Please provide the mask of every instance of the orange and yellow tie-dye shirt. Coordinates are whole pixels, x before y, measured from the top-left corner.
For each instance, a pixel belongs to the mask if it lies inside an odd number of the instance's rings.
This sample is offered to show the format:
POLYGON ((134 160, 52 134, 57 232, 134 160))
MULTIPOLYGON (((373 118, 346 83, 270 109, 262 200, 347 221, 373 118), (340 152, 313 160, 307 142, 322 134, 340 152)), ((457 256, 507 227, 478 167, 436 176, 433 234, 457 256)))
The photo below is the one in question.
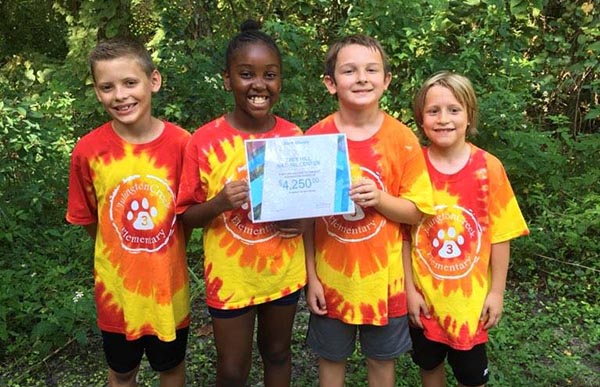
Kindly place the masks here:
MULTIPOLYGON (((250 216, 250 208, 247 202, 240 208, 225 212, 215 217, 203 230, 204 260, 207 305, 217 309, 237 309, 274 300, 301 289, 306 283, 303 237, 283 238, 272 222, 252 223, 250 216)), ((197 129, 187 147, 178 200, 178 213, 183 213, 189 206, 208 201, 217 195, 229 181, 247 180, 244 140, 277 137, 299 136, 303 132, 295 125, 277 116, 275 127, 268 132, 251 134, 237 130, 229 125, 223 116, 197 129)))
MULTIPOLYGON (((315 252, 316 272, 324 288, 328 317, 338 319, 350 324, 387 325, 389 317, 398 317, 407 314, 406 296, 404 284, 404 271, 401 254, 402 242, 400 226, 388 220, 372 208, 362 208, 357 205, 355 214, 323 217, 316 220, 315 241, 315 252)), ((373 180, 379 189, 392 195, 410 200, 424 213, 433 213, 432 189, 418 139, 408 127, 386 114, 381 127, 371 138, 363 141, 348 140, 348 144, 352 181, 355 182, 364 177, 373 180)), ((330 115, 312 127, 306 134, 318 134, 339 133, 334 121, 334 115, 330 115)))
POLYGON ((424 298, 432 318, 421 317, 425 335, 431 340, 443 343, 459 350, 467 350, 488 340, 488 334, 480 320, 483 305, 490 288, 491 277, 490 256, 492 244, 508 241, 519 236, 528 234, 528 230, 501 162, 494 156, 471 144, 471 155, 467 165, 456 174, 448 175, 438 172, 428 159, 426 148, 424 152, 434 190, 436 215, 425 217, 412 231, 412 262, 415 285, 424 298))
POLYGON ((70 170, 67 221, 79 225, 97 224, 94 267, 96 305, 98 326, 101 330, 125 334, 128 340, 134 340, 144 335, 153 335, 164 341, 173 341, 176 336, 176 329, 189 325, 189 286, 183 230, 176 218, 176 197, 185 146, 190 137, 188 132, 166 121, 163 132, 157 139, 145 144, 130 144, 116 134, 109 121, 83 137, 73 150, 70 170))

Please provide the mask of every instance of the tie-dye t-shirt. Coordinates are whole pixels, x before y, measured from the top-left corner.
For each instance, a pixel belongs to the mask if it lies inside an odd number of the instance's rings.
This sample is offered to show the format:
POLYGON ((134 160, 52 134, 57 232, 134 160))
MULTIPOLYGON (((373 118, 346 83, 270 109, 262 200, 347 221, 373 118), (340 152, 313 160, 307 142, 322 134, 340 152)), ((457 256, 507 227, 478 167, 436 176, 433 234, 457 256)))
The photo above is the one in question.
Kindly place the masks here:
POLYGON ((183 230, 180 222, 176 221, 176 197, 185 146, 190 137, 188 132, 165 121, 163 131, 157 139, 145 144, 132 144, 125 141, 115 133, 110 122, 89 133, 79 141, 73 151, 71 163, 67 220, 76 225, 98 224, 95 245, 94 275, 98 326, 101 330, 125 334, 128 340, 134 340, 144 335, 153 335, 164 341, 175 340, 176 329, 189 325, 189 286, 183 230))
POLYGON ((436 214, 424 218, 413 230, 412 266, 415 285, 424 298, 432 316, 429 320, 422 316, 425 335, 431 340, 444 343, 456 349, 465 350, 487 341, 488 335, 479 319, 491 284, 490 252, 492 244, 508 241, 519 236, 528 234, 528 230, 501 162, 492 155, 471 144, 471 155, 467 165, 456 174, 448 175, 440 173, 431 165, 425 149, 425 155, 434 190, 436 214))
MULTIPOLYGON (((402 240, 400 226, 389 220, 372 208, 362 208, 357 205, 355 214, 323 217, 316 220, 315 241, 315 253, 316 271, 324 289, 328 317, 338 319, 350 324, 387 325, 389 317, 399 317, 407 313, 403 263, 401 258, 402 240)), ((379 189, 393 196, 411 200, 422 212, 433 213, 432 189, 418 139, 408 127, 386 114, 382 125, 375 135, 364 141, 348 141, 350 165, 353 183, 364 177, 373 180, 379 189)), ((334 121, 334 115, 330 115, 312 127, 307 133, 311 135, 334 133, 339 133, 334 121)))
MULTIPOLYGON (((283 238, 272 222, 256 223, 251 222, 249 205, 246 203, 240 208, 222 213, 214 218, 203 230, 204 260, 207 306, 218 309, 237 309, 274 300, 301 289, 306 283, 303 237, 283 238)), ((249 139, 296 136, 303 134, 297 126, 277 116, 275 127, 267 132, 252 134, 236 130, 228 124, 223 116, 197 129, 189 143, 186 152, 178 199, 178 213, 182 213, 191 205, 208 201, 217 195, 229 181, 247 180, 247 173, 244 140, 249 139)))

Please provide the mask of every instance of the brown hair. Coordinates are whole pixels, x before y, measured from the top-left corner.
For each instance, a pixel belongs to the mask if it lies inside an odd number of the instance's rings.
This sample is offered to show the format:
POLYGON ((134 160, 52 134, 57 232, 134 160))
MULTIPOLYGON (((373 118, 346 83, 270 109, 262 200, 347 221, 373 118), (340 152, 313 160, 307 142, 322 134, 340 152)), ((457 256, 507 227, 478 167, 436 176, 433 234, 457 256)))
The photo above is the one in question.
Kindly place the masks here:
POLYGON ((478 106, 477 100, 473 86, 469 79, 465 76, 447 71, 442 71, 435 74, 425 81, 415 96, 413 103, 413 111, 415 120, 419 126, 422 126, 423 118, 423 110, 427 93, 432 86, 438 85, 446 88, 450 90, 458 101, 466 109, 468 122, 467 135, 475 135, 477 132, 478 106))
POLYGON ((385 74, 390 73, 390 68, 386 54, 379 41, 369 36, 361 34, 353 34, 345 37, 331 45, 327 52, 325 62, 324 75, 333 78, 338 55, 341 49, 349 45, 356 44, 378 51, 381 55, 385 74))
POLYGON ((94 72, 96 63, 100 61, 115 59, 123 57, 130 57, 136 60, 140 65, 145 73, 150 76, 156 67, 148 51, 144 45, 136 39, 129 37, 118 37, 98 43, 94 49, 91 52, 88 58, 91 73, 95 82, 95 76, 94 72))

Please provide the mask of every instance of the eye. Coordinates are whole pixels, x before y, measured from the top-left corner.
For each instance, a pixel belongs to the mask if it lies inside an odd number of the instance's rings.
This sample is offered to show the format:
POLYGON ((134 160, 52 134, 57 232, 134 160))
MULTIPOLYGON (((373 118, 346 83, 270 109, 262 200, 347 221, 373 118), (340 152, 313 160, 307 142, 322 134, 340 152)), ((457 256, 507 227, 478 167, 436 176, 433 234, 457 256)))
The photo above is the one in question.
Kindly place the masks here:
POLYGON ((136 86, 138 84, 137 80, 126 80, 125 83, 126 86, 131 88, 132 87, 136 86))
POLYGON ((430 115, 434 115, 438 113, 438 109, 436 108, 430 108, 425 110, 425 114, 430 115))
POLYGON ((251 72, 247 71, 243 71, 239 73, 239 76, 243 79, 248 79, 252 78, 253 74, 251 72))
POLYGON ((269 80, 274 80, 278 78, 279 74, 276 72, 269 72, 265 74, 265 78, 269 80))
POLYGON ((458 114, 458 113, 462 112, 462 108, 460 107, 451 107, 450 110, 450 112, 454 114, 458 114))
POLYGON ((110 85, 99 85, 98 88, 101 92, 109 92, 112 88, 112 86, 110 85))

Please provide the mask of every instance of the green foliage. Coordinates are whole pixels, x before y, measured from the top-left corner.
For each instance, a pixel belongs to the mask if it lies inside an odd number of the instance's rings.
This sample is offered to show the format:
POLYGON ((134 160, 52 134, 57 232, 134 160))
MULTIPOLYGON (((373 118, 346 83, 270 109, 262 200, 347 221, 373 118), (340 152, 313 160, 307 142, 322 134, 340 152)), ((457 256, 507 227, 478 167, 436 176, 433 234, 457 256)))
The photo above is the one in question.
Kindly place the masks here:
POLYGON ((3 252, 3 260, 0 269, 2 279, 0 299, 4 311, 0 314, 0 360, 8 354, 31 350, 42 355, 73 338, 84 343, 92 325, 93 308, 89 285, 90 256, 77 256, 91 249, 81 249, 82 236, 73 229, 65 227, 63 220, 66 202, 67 171, 74 140, 71 130, 71 104, 73 100, 69 93, 48 92, 44 95, 35 94, 19 99, 17 90, 25 83, 31 91, 40 88, 49 72, 35 71, 30 63, 26 61, 15 65, 0 82, 3 95, 14 99, 0 99, 0 248, 3 252), (77 290, 88 296, 76 304, 72 299, 77 290), (22 70, 22 77, 15 76, 22 70))
MULTIPOLYGON (((92 90, 86 55, 98 40, 121 34, 134 35, 147 42, 163 76, 163 87, 153 101, 155 114, 191 130, 231 109, 233 99, 222 87, 223 56, 227 42, 248 16, 263 21, 265 31, 275 36, 283 54, 284 88, 274 111, 305 129, 336 109, 336 101, 321 84, 322 64, 328 44, 347 33, 363 32, 377 37, 388 53, 394 79, 381 104, 386 111, 415 127, 411 109, 412 96, 430 74, 447 69, 463 73, 473 81, 480 103, 480 133, 472 141, 502 159, 532 234, 514 241, 509 286, 514 292, 506 301, 506 317, 499 329, 493 332, 490 348, 493 385, 501 386, 534 384, 541 379, 546 386, 591 385, 600 383, 591 370, 599 369, 600 359, 589 344, 599 342, 599 256, 600 175, 595 154, 600 147, 600 77, 600 8, 594 1, 523 0, 383 1, 268 0, 264 2, 207 0, 16 1, 0 1, 0 12, 5 22, 0 28, 0 247, 3 259, 0 263, 0 363, 17 357, 13 374, 23 373, 12 385, 47 385, 34 379, 36 365, 48 353, 75 340, 75 351, 100 351, 95 342, 84 344, 94 326, 91 243, 80 229, 64 225, 69 157, 75 140, 107 119, 92 90)), ((210 382, 214 376, 214 349, 210 334, 195 333, 199 340, 191 340, 189 371, 191 379, 210 382)), ((302 370, 294 370, 298 385, 312 385, 316 379, 315 358, 302 347, 307 315, 304 309, 298 316, 293 346, 302 370)), ((195 233, 189 251, 193 301, 199 305, 203 298, 201 232, 195 233)), ((417 385, 418 376, 410 360, 402 358, 397 365, 399 385, 417 385)), ((357 351, 349 363, 349 383, 362 385, 365 377, 364 360, 357 351)), ((75 381, 62 385, 98 384, 103 377, 95 368, 75 381)), ((208 321, 200 304, 194 312, 195 329, 202 330, 208 321)), ((251 378, 257 382, 262 377, 255 366, 251 378)), ((142 373, 149 380, 153 374, 147 368, 142 373)))
POLYGON ((66 53, 67 49, 65 37, 67 30, 67 24, 63 18, 53 10, 53 1, 43 0, 29 1, 0 1, 0 15, 2 22, 0 26, 0 66, 11 56, 25 52, 38 52, 52 58, 61 59, 66 53))

